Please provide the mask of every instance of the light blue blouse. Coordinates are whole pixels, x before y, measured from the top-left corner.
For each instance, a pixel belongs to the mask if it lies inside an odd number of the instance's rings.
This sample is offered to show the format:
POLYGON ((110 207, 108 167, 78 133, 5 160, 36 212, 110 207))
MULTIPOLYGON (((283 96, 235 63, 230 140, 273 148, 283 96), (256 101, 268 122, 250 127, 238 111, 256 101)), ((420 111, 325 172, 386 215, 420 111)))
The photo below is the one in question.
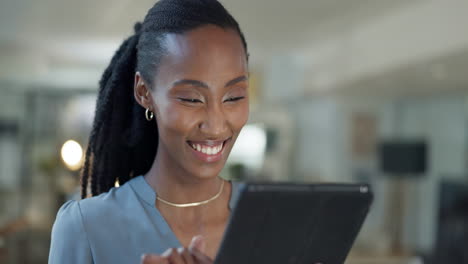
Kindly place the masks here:
MULTIPOLYGON (((168 248, 181 247, 180 243, 161 214, 156 207, 156 193, 145 180, 143 176, 137 176, 118 188, 113 188, 109 191, 98 196, 78 201, 68 201, 60 208, 53 227, 51 245, 49 255, 49 264, 86 264, 91 263, 138 264, 142 254, 147 253, 161 254, 168 248)), ((233 182, 229 207, 233 208, 239 193, 239 184, 233 182)))

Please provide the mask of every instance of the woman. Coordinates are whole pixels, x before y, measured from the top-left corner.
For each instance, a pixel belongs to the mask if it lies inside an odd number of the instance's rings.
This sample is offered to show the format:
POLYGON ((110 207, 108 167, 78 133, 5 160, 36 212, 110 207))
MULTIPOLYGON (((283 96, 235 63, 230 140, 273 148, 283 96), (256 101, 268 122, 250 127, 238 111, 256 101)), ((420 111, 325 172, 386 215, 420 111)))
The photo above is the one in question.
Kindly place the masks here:
POLYGON ((150 9, 142 24, 135 25, 135 34, 126 40, 113 57, 101 80, 93 129, 91 134, 82 179, 82 201, 68 201, 60 210, 53 228, 49 263, 139 263, 187 263, 212 263, 220 244, 236 194, 237 186, 218 177, 240 131, 248 119, 248 59, 245 39, 236 21, 217 0, 162 0, 150 9), (112 188, 117 180, 120 184, 120 188, 112 188))

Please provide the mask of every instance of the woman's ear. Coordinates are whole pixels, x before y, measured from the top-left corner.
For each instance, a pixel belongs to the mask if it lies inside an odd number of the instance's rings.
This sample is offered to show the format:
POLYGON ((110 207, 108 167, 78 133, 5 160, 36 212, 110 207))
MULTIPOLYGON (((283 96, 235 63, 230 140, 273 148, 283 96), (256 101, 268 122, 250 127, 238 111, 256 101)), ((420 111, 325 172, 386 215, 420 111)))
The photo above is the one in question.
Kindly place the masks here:
POLYGON ((150 87, 146 84, 141 75, 139 71, 135 73, 134 92, 134 96, 136 100, 142 107, 146 109, 149 108, 152 112, 153 110, 153 99, 151 95, 151 92, 150 87))

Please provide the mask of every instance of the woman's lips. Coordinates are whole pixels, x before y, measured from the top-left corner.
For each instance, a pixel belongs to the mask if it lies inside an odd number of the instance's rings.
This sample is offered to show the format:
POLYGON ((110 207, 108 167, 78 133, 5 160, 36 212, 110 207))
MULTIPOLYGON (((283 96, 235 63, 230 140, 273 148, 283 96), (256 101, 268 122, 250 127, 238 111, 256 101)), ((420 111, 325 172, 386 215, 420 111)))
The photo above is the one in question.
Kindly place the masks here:
POLYGON ((205 162, 214 162, 219 161, 222 157, 223 151, 226 144, 229 139, 222 141, 187 141, 188 144, 192 150, 196 157, 205 162))

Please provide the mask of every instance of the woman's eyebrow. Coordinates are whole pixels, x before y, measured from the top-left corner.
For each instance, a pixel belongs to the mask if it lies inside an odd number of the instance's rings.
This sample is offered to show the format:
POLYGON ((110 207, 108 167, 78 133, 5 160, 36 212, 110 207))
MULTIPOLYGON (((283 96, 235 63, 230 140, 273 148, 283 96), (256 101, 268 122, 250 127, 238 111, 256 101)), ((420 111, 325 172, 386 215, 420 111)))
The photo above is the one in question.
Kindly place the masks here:
POLYGON ((209 86, 203 82, 195 80, 187 79, 183 79, 181 80, 175 81, 172 86, 174 87, 174 86, 186 84, 199 87, 205 88, 209 88, 209 86))
POLYGON ((234 80, 228 81, 225 85, 225 87, 231 86, 240 82, 245 81, 247 80, 247 76, 243 75, 238 77, 233 79, 234 80))
MULTIPOLYGON (((208 88, 210 87, 205 83, 201 81, 190 79, 180 79, 182 80, 175 81, 172 86, 185 85, 183 84, 195 86, 197 87, 208 88)), ((229 81, 225 84, 225 87, 231 86, 237 83, 248 80, 247 79, 247 76, 244 75, 237 77, 229 81)))

